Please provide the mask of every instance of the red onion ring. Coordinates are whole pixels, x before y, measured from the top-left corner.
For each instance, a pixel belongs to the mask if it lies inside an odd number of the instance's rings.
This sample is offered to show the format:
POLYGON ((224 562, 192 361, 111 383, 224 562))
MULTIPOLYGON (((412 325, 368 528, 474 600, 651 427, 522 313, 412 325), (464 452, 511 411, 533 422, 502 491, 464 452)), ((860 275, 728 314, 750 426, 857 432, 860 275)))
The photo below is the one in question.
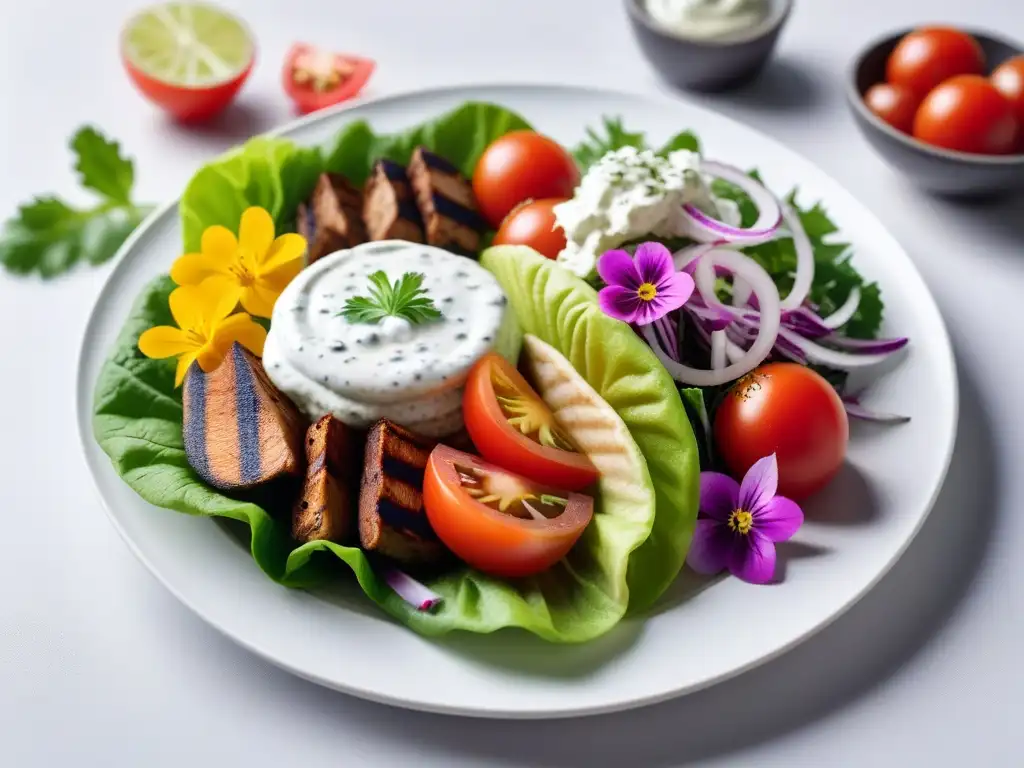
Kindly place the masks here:
POLYGON ((859 286, 854 286, 845 302, 833 313, 827 317, 821 320, 822 324, 828 328, 835 329, 840 328, 852 319, 858 310, 861 297, 861 292, 859 286))
POLYGON ((704 161, 701 166, 701 172, 726 181, 741 189, 751 200, 758 210, 758 218, 750 228, 732 226, 708 215, 692 204, 683 205, 683 213, 688 225, 689 235, 700 242, 709 243, 723 240, 732 244, 755 245, 772 239, 782 220, 782 214, 778 200, 772 193, 740 169, 716 161, 704 161))

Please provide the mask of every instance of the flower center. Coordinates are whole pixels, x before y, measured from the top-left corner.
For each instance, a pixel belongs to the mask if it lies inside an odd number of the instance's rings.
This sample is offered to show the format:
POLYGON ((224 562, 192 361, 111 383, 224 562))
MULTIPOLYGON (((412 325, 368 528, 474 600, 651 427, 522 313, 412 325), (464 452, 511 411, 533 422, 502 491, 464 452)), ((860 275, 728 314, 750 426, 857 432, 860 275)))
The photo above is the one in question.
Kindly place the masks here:
POLYGON ((207 340, 202 333, 193 328, 190 328, 185 331, 186 338, 200 348, 205 345, 207 340))
POLYGON ((237 277, 239 284, 243 287, 250 287, 256 282, 256 278, 252 271, 249 267, 249 263, 253 260, 247 252, 239 251, 236 258, 229 268, 233 275, 237 277))
POLYGON ((657 296, 657 289, 655 285, 649 282, 642 283, 637 290, 637 294, 640 299, 644 301, 651 301, 657 296))
POLYGON ((753 518, 750 512, 740 509, 736 509, 729 515, 728 525, 730 529, 743 535, 747 535, 751 530, 753 522, 753 518))

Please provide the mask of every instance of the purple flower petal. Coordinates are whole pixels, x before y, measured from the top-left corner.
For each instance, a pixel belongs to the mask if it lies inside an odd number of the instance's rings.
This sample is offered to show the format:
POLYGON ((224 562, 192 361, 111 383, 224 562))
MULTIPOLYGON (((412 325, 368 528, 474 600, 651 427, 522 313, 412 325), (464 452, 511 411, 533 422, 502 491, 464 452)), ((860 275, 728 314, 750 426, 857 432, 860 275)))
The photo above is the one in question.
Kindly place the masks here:
POLYGON ((741 509, 756 513, 776 495, 778 484, 778 470, 776 457, 774 453, 759 460, 748 470, 741 483, 739 493, 739 505, 741 509))
POLYGON ((650 283, 657 285, 670 276, 674 271, 672 255, 665 245, 655 242, 646 242, 641 244, 636 248, 634 260, 641 282, 650 283))
POLYGON ((664 303, 667 307, 667 311, 675 310, 683 306, 693 293, 695 288, 694 279, 688 274, 681 272, 674 272, 657 284, 657 292, 656 301, 664 303))
POLYGON ((722 473, 706 471, 700 474, 700 493, 699 508, 702 513, 720 522, 727 522, 731 513, 737 508, 740 489, 740 485, 732 478, 722 473))
POLYGON ((776 496, 763 505, 758 512, 754 514, 754 529, 762 534, 773 542, 785 541, 792 537, 800 527, 804 520, 803 512, 797 503, 785 497, 776 496))
POLYGON ((751 530, 746 536, 736 537, 729 561, 728 568, 733 575, 747 582, 755 584, 764 584, 770 582, 774 576, 776 560, 775 546, 767 537, 762 535, 755 530, 751 530))
POLYGON ((620 285, 609 285, 601 290, 598 295, 599 305, 604 313, 614 318, 627 323, 632 323, 636 320, 645 304, 637 295, 636 291, 620 285))
POLYGON ((639 287, 642 281, 632 257, 624 250, 610 250, 601 255, 597 263, 597 271, 602 280, 609 286, 617 285, 632 289, 634 293, 639 287))
POLYGON ((696 524, 690 548, 687 555, 687 562, 691 569, 698 573, 706 575, 713 575, 722 571, 727 567, 733 551, 732 533, 723 525, 715 520, 699 519, 696 524))

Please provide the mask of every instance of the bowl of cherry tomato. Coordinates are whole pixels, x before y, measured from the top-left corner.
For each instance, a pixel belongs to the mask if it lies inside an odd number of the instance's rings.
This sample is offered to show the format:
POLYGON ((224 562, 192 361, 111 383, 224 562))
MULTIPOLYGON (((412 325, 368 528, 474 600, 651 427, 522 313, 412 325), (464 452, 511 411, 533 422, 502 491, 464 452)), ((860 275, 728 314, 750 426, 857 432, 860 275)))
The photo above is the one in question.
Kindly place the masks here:
POLYGON ((858 128, 885 160, 919 186, 937 194, 978 197, 1024 190, 1024 52, 1021 47, 986 33, 941 26, 927 26, 890 35, 866 48, 851 67, 847 97, 858 128))

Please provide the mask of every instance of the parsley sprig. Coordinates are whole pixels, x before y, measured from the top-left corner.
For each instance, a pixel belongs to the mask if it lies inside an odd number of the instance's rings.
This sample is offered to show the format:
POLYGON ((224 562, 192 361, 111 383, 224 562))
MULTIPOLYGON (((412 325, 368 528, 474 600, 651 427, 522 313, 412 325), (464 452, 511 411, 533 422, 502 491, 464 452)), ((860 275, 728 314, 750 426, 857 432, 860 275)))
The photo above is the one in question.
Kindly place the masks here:
POLYGON ((117 142, 108 139, 94 128, 87 126, 76 132, 70 143, 81 185, 99 198, 99 203, 87 208, 75 207, 54 196, 40 196, 20 206, 16 215, 4 222, 0 235, 0 264, 10 272, 21 274, 36 272, 43 278, 50 278, 69 270, 82 260, 95 265, 109 260, 153 207, 135 204, 131 194, 134 183, 133 161, 123 155, 117 142))
POLYGON ((407 272, 392 285, 384 271, 380 270, 369 276, 369 296, 356 296, 348 299, 340 313, 348 322, 357 323, 375 324, 390 316, 402 318, 415 325, 438 319, 443 316, 421 286, 425 276, 419 273, 407 272))

